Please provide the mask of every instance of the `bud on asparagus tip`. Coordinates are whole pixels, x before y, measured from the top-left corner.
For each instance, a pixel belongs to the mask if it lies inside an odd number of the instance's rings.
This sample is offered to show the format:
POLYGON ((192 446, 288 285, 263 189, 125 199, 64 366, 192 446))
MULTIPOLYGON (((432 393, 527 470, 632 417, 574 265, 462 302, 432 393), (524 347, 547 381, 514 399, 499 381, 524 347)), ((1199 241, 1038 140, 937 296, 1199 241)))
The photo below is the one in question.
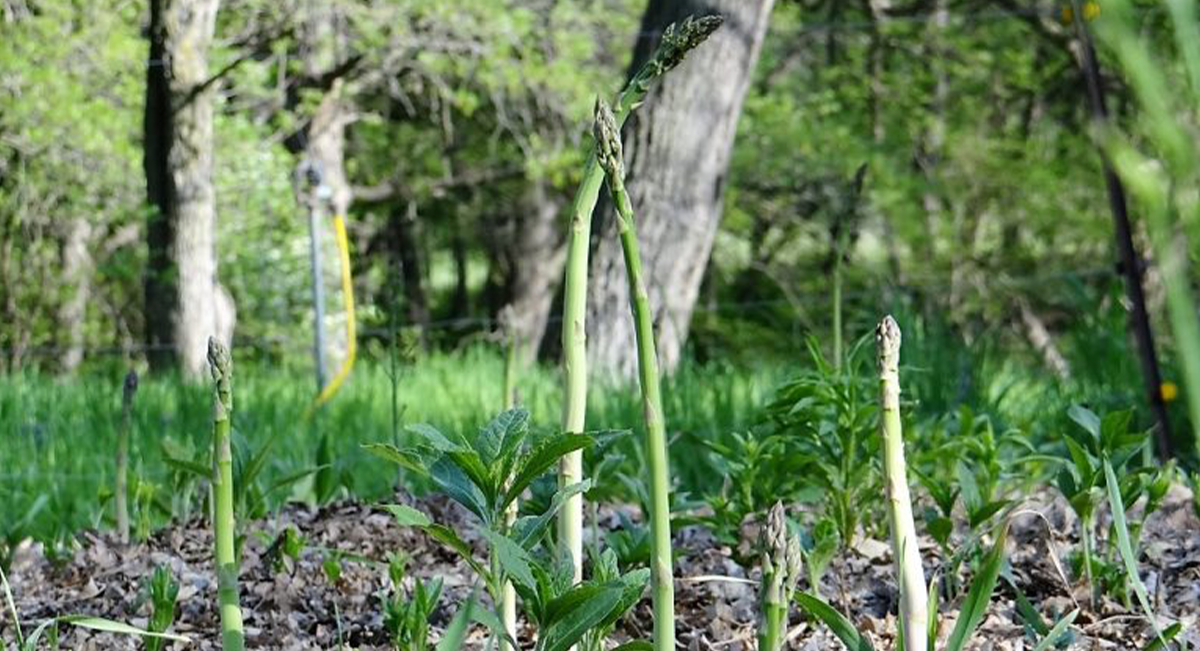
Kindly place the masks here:
POLYGON ((875 336, 878 353, 878 361, 880 370, 893 370, 898 368, 899 352, 901 344, 901 330, 892 316, 888 315, 877 326, 875 336))
POLYGON ((677 66, 685 57, 688 52, 702 43, 725 22, 722 16, 715 14, 697 18, 689 16, 680 24, 671 24, 664 32, 658 55, 661 72, 665 72, 677 66))
POLYGON ((124 399, 128 401, 132 399, 137 390, 139 378, 135 370, 130 370, 125 377, 123 388, 124 399))
POLYGON ((595 110, 594 133, 597 145, 597 160, 608 176, 619 178, 623 177, 622 148, 619 131, 617 127, 615 117, 611 110, 603 100, 597 98, 595 110))

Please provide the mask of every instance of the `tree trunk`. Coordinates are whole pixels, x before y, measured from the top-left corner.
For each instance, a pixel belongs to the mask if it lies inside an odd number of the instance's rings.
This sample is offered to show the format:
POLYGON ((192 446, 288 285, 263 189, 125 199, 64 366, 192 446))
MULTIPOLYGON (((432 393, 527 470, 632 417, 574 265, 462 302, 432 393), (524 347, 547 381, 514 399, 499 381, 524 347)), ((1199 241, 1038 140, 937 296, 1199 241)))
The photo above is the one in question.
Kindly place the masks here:
POLYGON ((60 370, 67 373, 75 372, 84 358, 84 329, 87 305, 91 287, 92 258, 90 252, 92 225, 86 218, 77 217, 70 221, 61 253, 63 276, 67 293, 59 307, 57 318, 59 331, 62 336, 62 355, 59 360, 60 370))
POLYGON ((516 215, 504 229, 496 229, 489 234, 493 271, 492 283, 495 296, 490 308, 500 315, 508 308, 510 316, 508 326, 517 341, 519 358, 523 363, 533 359, 548 329, 549 319, 565 261, 565 243, 559 215, 563 206, 559 195, 551 193, 543 180, 530 179, 516 215))
POLYGON ((219 0, 151 0, 150 41, 144 123, 145 139, 144 164, 149 202, 155 210, 148 224, 148 266, 145 287, 146 336, 151 364, 157 370, 178 362, 187 377, 201 377, 206 367, 206 340, 211 334, 228 340, 232 334, 230 304, 217 285, 215 193, 213 183, 213 86, 209 79, 207 53, 213 37, 219 0))
MULTIPOLYGON (((651 0, 642 21, 641 34, 655 34, 691 14, 722 13, 726 24, 651 91, 644 106, 626 123, 624 139, 630 194, 643 253, 649 296, 657 328, 658 351, 662 367, 669 372, 679 361, 722 209, 724 185, 740 111, 765 34, 774 0, 651 0)), ((630 377, 636 370, 633 326, 622 254, 610 212, 597 222, 598 240, 592 261, 588 319, 589 361, 593 368, 630 377)), ((633 70, 653 51, 653 39, 642 39, 635 50, 633 70)))

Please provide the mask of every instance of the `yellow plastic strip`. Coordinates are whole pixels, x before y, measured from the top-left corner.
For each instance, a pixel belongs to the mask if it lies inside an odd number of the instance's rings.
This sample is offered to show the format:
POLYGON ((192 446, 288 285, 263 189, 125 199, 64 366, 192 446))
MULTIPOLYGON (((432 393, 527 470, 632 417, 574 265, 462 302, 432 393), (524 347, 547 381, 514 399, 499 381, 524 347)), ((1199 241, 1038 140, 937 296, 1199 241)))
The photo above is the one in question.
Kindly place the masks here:
POLYGON ((357 344, 356 335, 356 321, 349 251, 344 219, 342 215, 334 215, 335 238, 339 252, 344 308, 346 315, 346 355, 338 371, 316 398, 307 411, 309 415, 326 402, 336 393, 349 375, 355 361, 357 344))

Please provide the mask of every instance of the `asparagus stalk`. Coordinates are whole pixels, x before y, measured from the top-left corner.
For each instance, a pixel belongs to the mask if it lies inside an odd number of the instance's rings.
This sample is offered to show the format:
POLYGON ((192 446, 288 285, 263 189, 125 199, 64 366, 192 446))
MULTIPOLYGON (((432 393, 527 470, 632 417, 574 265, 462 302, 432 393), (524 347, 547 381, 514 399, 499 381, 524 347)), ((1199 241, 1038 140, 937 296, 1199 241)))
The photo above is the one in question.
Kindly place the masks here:
POLYGON ((595 136, 597 143, 597 159, 606 176, 617 214, 617 227, 622 246, 632 304, 646 435, 647 456, 650 474, 651 574, 653 587, 654 645, 656 651, 674 651, 674 603, 669 492, 669 468, 658 364, 653 331, 653 317, 644 280, 631 203, 623 181, 624 172, 620 137, 615 117, 605 103, 598 100, 596 105, 595 136))
POLYGON ((238 567, 235 554, 231 437, 232 395, 232 363, 228 350, 214 338, 210 337, 208 344, 208 360, 214 383, 213 420, 213 474, 215 558, 215 565, 218 581, 218 594, 222 632, 222 647, 224 651, 244 651, 244 632, 238 592, 238 567))
MULTIPOLYGON (((516 377, 518 348, 519 344, 513 321, 515 316, 510 305, 502 311, 500 316, 506 351, 505 356, 503 384, 503 405, 505 410, 514 409, 517 404, 516 377)), ((502 588, 500 613, 503 627, 509 639, 501 639, 500 651, 516 651, 510 639, 515 642, 517 638, 517 609, 515 589, 511 581, 506 581, 502 588)), ((508 532, 517 518, 518 508, 518 500, 513 500, 505 512, 503 522, 508 532)))
POLYGON ((132 425, 132 414, 133 400, 138 387, 138 376, 135 370, 130 370, 124 379, 122 401, 122 418, 118 436, 116 456, 116 474, 114 491, 115 506, 118 534, 122 543, 129 543, 129 518, 127 501, 128 495, 128 485, 127 481, 128 467, 128 455, 130 432, 132 425))
MULTIPOLYGON (((563 432, 578 433, 584 432, 587 392, 586 337, 585 330, 588 262, 592 215, 605 173, 596 164, 595 152, 588 156, 583 176, 571 207, 567 254, 565 269, 562 337, 565 396, 562 421, 563 432)), ((720 26, 723 20, 719 15, 696 18, 689 17, 678 25, 673 24, 666 29, 655 52, 633 77, 619 95, 616 105, 615 119, 618 128, 631 111, 641 103, 653 81, 678 65, 689 51, 701 43, 720 26)), ((560 513, 558 527, 560 544, 573 558, 575 583, 582 579, 582 530, 583 524, 582 495, 569 497, 560 513)), ((559 486, 565 487, 582 481, 582 451, 566 454, 560 463, 559 486)))
POLYGON ((786 636, 789 608, 799 580, 802 568, 802 559, 799 540, 787 530, 783 502, 777 502, 769 513, 766 527, 762 531, 760 542, 762 549, 762 568, 759 637, 759 651, 781 651, 786 636))
POLYGON ((885 316, 876 329, 876 339, 880 380, 881 426, 883 441, 885 475, 893 549, 900 592, 901 628, 905 649, 922 650, 927 648, 928 597, 913 518, 904 456, 902 427, 900 418, 898 369, 901 335, 898 325, 891 316, 885 316))

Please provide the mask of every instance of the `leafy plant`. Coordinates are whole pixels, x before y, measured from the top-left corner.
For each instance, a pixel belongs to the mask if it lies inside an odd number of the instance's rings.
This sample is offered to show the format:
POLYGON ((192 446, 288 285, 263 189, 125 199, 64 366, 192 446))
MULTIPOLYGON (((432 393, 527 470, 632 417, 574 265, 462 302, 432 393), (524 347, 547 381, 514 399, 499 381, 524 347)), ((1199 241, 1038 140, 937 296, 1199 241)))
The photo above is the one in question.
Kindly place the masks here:
POLYGON ((1133 412, 1127 410, 1111 412, 1102 419, 1089 409, 1076 405, 1069 409, 1068 415, 1078 427, 1070 431, 1063 437, 1071 462, 1063 465, 1057 476, 1056 485, 1077 515, 1080 524, 1081 558, 1080 564, 1088 584, 1094 593, 1097 587, 1094 571, 1098 566, 1095 556, 1095 541, 1094 534, 1096 509, 1106 496, 1103 464, 1105 460, 1121 469, 1147 443, 1145 434, 1128 431, 1133 412))
POLYGON ((410 589, 405 590, 404 583, 408 558, 401 554, 393 554, 389 556, 388 571, 391 586, 389 591, 380 596, 383 606, 383 623, 395 651, 426 651, 429 647, 428 636, 430 619, 435 612, 442 590, 442 579, 422 580, 413 576, 410 589))
POLYGON ((712 512, 697 519, 711 530, 718 541, 734 549, 734 559, 745 568, 752 564, 753 554, 742 552, 741 530, 748 518, 765 513, 776 500, 792 498, 798 493, 808 462, 803 455, 793 453, 784 434, 764 434, 752 431, 745 433, 733 433, 728 443, 699 438, 699 443, 709 449, 714 466, 724 478, 720 492, 705 499, 712 512))
POLYGON ((808 346, 814 368, 782 385, 765 411, 765 416, 788 441, 789 454, 809 462, 803 475, 825 495, 825 514, 835 525, 840 543, 844 548, 856 542, 863 515, 871 512, 871 505, 880 485, 879 473, 872 461, 878 449, 878 438, 872 435, 877 407, 869 398, 873 386, 862 370, 865 338, 852 347, 841 371, 825 359, 816 341, 809 339, 808 346))
MULTIPOLYGON (((159 565, 155 569, 146 587, 146 591, 152 608, 152 613, 147 628, 150 633, 161 634, 166 633, 174 621, 176 606, 180 585, 175 579, 169 567, 165 565, 159 565)), ((166 639, 158 635, 151 635, 142 638, 146 645, 147 651, 159 651, 165 647, 166 639)))
MULTIPOLYGON (((565 454, 591 445, 595 439, 585 434, 550 433, 529 444, 528 412, 521 408, 504 411, 473 437, 449 436, 426 424, 408 428, 421 439, 417 447, 403 449, 387 444, 370 445, 366 449, 416 472, 427 473, 437 488, 477 517, 479 535, 488 545, 487 561, 477 559, 471 546, 453 529, 433 522, 427 515, 407 505, 384 506, 402 526, 415 526, 459 555, 483 582, 495 604, 500 604, 504 584, 511 581, 520 597, 527 616, 539 628, 538 650, 562 651, 578 643, 587 630, 618 618, 640 595, 645 582, 643 573, 631 572, 614 581, 593 580, 573 585, 573 565, 568 556, 545 553, 544 543, 550 525, 568 497, 587 491, 589 481, 558 489, 543 513, 522 516, 511 522, 506 516, 510 505, 565 454), (626 596, 637 584, 637 594, 631 603, 626 596)), ((494 613, 483 621, 499 639, 506 636, 499 613, 494 613)))

